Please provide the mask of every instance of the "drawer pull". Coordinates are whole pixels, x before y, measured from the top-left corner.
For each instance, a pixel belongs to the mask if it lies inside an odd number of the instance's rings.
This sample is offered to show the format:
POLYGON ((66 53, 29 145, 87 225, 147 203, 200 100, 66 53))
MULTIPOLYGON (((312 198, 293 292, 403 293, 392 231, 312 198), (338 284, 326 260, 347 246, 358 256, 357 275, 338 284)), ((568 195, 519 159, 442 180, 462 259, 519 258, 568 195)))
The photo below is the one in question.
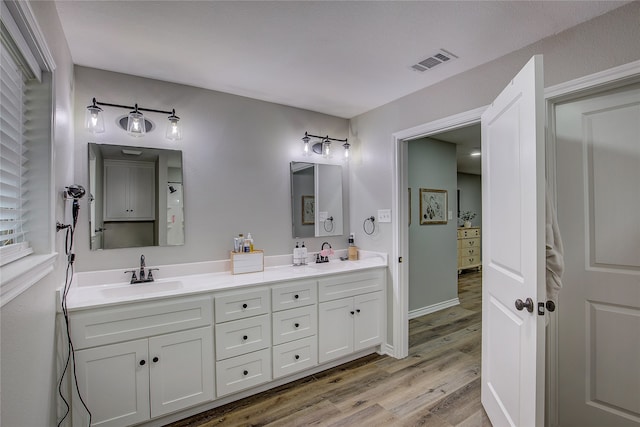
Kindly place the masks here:
POLYGON ((356 309, 356 312, 359 313, 362 311, 360 309, 356 309))
POLYGON ((300 324, 299 323, 295 323, 294 326, 295 328, 299 328, 300 324))
POLYGON ((353 315, 356 313, 354 311, 350 311, 350 314, 353 315))
POLYGON ((244 376, 247 376, 249 372, 246 370, 244 370, 243 373, 244 376))
POLYGON ((294 356, 297 361, 300 357, 300 356, 296 354, 295 356, 294 356))
POLYGON ((248 304, 246 303, 245 302, 242 306, 243 309, 247 309, 248 308, 248 304))
POLYGON ((245 334, 242 338, 244 342, 245 341, 248 340, 248 336, 246 335, 245 334))
POLYGON ((299 299, 299 295, 297 293, 295 296, 294 294, 294 299, 299 299))
POLYGON ((140 360, 139 364, 140 366, 144 366, 146 363, 147 362, 143 359, 141 360, 140 360))
POLYGON ((159 359, 157 356, 152 359, 154 363, 156 363, 160 360, 159 359))

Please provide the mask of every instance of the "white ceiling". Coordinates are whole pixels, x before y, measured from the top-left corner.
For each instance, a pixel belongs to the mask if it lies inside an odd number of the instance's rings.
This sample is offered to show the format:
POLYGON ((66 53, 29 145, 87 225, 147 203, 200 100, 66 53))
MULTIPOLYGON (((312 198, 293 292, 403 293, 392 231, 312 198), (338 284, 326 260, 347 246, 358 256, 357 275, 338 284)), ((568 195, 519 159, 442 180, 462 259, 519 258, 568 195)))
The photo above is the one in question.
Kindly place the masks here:
POLYGON ((56 5, 75 64, 216 90, 292 106, 346 118, 350 118, 506 54, 620 6, 629 1, 268 1, 103 1, 56 1, 56 5), (423 73, 410 70, 411 65, 436 53, 442 48, 460 57, 423 73))

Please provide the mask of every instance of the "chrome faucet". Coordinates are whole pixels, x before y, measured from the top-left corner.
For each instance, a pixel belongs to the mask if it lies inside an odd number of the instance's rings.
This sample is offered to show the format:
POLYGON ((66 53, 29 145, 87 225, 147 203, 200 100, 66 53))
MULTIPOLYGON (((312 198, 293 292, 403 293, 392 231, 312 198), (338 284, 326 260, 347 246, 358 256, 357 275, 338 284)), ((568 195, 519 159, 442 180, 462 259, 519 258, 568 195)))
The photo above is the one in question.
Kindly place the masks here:
POLYGON ((145 277, 145 272, 144 270, 146 266, 145 263, 145 256, 142 254, 140 258, 140 274, 139 272, 140 280, 143 281, 144 281, 145 277))
POLYGON ((139 279, 136 274, 136 270, 128 270, 124 273, 132 273, 130 284, 153 282, 154 278, 152 272, 160 269, 154 268, 147 269, 147 273, 145 278, 145 270, 146 266, 145 261, 145 256, 141 254, 140 260, 139 279))

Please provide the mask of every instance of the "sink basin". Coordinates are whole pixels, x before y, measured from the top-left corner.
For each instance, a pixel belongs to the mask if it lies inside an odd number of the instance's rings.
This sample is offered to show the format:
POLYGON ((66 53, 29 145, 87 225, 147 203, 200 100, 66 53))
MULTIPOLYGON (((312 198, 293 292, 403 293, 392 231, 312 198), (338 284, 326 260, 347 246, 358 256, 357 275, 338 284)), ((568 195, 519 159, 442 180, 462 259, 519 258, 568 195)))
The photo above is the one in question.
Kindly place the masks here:
POLYGON ((101 290, 102 294, 107 297, 120 297, 144 295, 170 291, 181 289, 183 285, 181 281, 168 281, 164 282, 153 282, 125 285, 121 286, 107 287, 101 290))

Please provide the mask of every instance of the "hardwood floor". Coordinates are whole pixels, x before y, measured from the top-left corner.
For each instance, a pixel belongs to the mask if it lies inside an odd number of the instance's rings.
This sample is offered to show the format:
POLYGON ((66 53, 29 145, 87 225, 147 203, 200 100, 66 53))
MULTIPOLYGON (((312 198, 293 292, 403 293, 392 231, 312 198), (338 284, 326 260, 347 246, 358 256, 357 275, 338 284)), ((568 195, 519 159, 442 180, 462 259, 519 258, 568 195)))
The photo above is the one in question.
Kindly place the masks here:
POLYGON ((171 424, 172 427, 255 426, 379 426, 478 427, 491 426, 480 402, 481 304, 481 272, 472 272, 459 275, 459 289, 460 305, 411 320, 409 326, 409 356, 401 360, 374 354, 257 395, 246 398, 171 424))

